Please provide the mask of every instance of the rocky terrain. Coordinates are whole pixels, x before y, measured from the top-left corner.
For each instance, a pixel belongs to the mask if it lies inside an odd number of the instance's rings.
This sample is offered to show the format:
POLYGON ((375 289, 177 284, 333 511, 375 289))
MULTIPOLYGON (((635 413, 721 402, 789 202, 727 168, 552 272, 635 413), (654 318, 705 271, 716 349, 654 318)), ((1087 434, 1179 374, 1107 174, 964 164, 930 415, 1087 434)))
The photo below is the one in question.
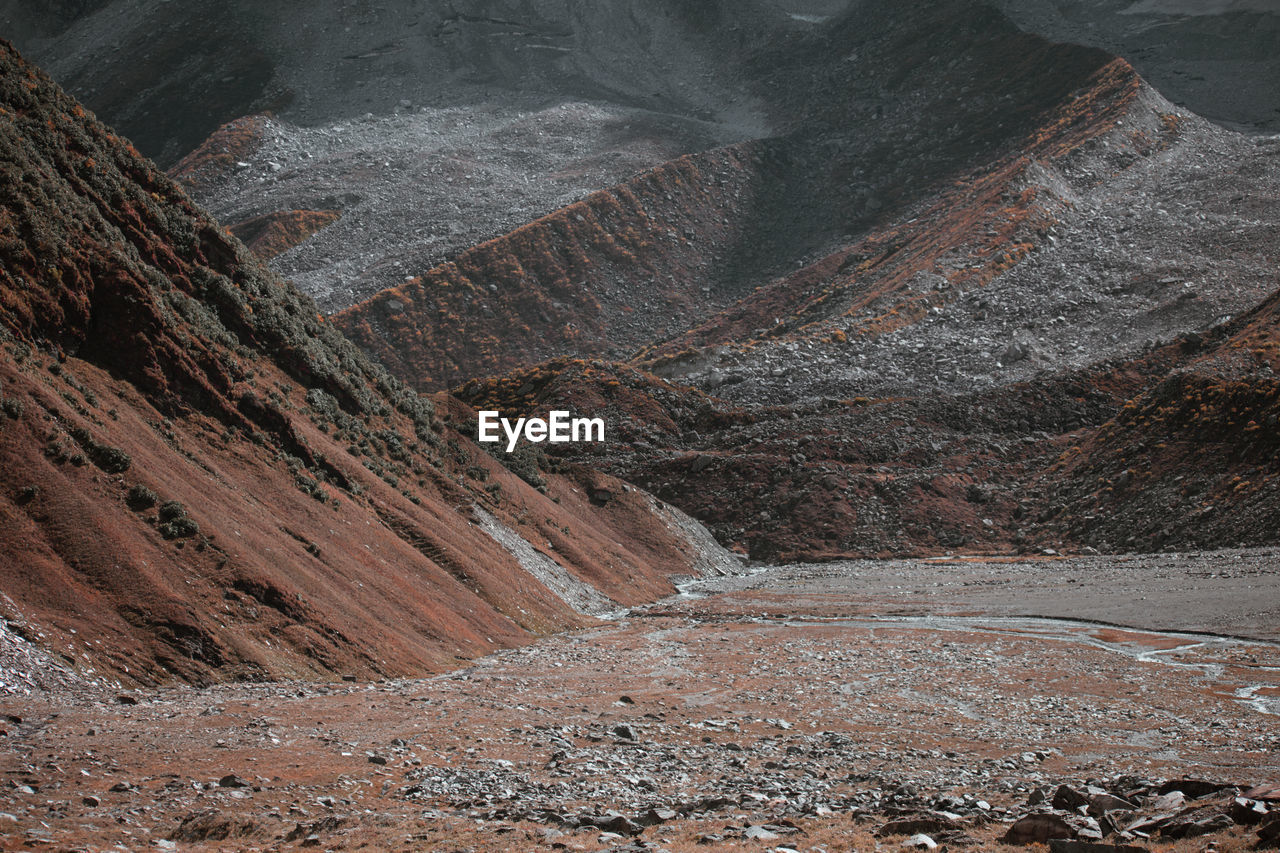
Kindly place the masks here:
POLYGON ((1231 851, 1280 846, 1278 570, 1280 371, 1280 139, 1275 132, 1275 9, 1263 2, 933 2, 927 16, 890 0, 326 2, 288 12, 242 1, 70 0, 0 4, 0 25, 144 150, 146 158, 6 44, 0 44, 0 732, 0 849, 799 850, 988 849, 1231 851), (515 416, 565 409, 607 420, 606 443, 490 452, 473 440, 479 407, 515 416))
POLYGON ((440 670, 479 653, 592 621, 585 611, 649 601, 673 591, 672 580, 734 565, 695 523, 626 484, 576 465, 554 466, 532 453, 497 460, 448 425, 475 418, 456 399, 419 397, 354 348, 307 298, 275 277, 150 163, 5 45, 0 51, 0 260, 0 585, 8 632, 55 653, 65 664, 129 682, 250 680, 318 675, 405 675, 440 670))
POLYGON ((1050 850, 1243 850, 1276 845, 1280 687, 1274 550, 1088 560, 873 562, 787 567, 686 587, 680 597, 633 610, 610 623, 500 653, 431 680, 127 690, 83 685, 4 699, 8 791, 0 850, 49 845, 197 850, 388 849, 735 850, 1010 849, 1053 840, 1050 850))

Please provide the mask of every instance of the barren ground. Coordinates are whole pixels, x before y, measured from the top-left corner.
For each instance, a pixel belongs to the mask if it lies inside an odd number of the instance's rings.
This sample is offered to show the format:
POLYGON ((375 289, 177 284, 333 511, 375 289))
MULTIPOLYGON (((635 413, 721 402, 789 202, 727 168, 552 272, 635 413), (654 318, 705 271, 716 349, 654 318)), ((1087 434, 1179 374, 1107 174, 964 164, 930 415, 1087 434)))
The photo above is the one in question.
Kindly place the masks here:
MULTIPOLYGON (((781 845, 798 850, 897 849, 902 838, 872 836, 892 815, 933 806, 962 816, 963 834, 991 850, 1036 788, 1095 780, 1122 787, 1193 777, 1248 786, 1280 778, 1280 634, 1276 550, 1068 559, 864 562, 772 568, 751 576, 717 580, 597 627, 484 658, 465 669, 426 680, 360 683, 238 685, 141 691, 85 686, 4 697, 0 849, 145 849, 260 850, 309 846, 335 850, 671 849, 767 849, 781 845), (639 821, 652 812, 659 821, 633 838, 606 832, 610 810, 639 821)), ((1219 850, 1246 849, 1252 832, 1240 826, 1214 837, 1219 850)), ((1152 849, 1203 850, 1202 839, 1152 842, 1152 849)))

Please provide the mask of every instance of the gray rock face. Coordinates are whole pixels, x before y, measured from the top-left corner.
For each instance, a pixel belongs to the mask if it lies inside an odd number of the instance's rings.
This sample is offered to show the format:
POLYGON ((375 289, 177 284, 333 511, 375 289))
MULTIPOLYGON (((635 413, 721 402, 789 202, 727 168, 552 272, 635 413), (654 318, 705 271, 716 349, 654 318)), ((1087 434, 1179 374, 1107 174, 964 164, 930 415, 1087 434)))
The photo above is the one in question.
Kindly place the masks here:
POLYGON ((1167 98, 1208 118, 1230 126, 1273 131, 1280 128, 1280 56, 1274 48, 1280 41, 1280 5, 1268 0, 1022 0, 1003 0, 1001 8, 1023 27, 1053 39, 1097 46, 1125 57, 1167 98))

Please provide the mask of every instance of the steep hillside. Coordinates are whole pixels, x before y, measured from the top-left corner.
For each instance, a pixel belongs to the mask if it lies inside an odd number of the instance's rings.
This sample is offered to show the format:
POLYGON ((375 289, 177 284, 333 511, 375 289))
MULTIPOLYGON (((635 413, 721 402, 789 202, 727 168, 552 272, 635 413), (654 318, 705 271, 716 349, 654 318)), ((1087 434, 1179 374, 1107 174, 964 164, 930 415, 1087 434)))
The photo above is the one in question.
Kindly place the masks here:
POLYGON ((692 525, 637 490, 576 466, 543 466, 529 453, 505 467, 448 425, 475 418, 446 397, 432 402, 407 390, 347 342, 306 297, 280 282, 148 162, 4 44, 0 50, 0 580, 7 622, 84 670, 136 682, 346 674, 393 675, 433 671, 492 648, 589 621, 588 613, 669 593, 669 576, 711 569, 715 553, 692 525))
POLYGON ((125 0, 40 4, 3 0, 0 21, 20 39, 19 46, 90 107, 167 167, 228 121, 267 110, 290 122, 314 127, 369 114, 382 116, 421 105, 434 108, 489 103, 538 107, 566 100, 601 102, 658 113, 734 123, 753 111, 736 76, 736 51, 746 42, 768 39, 790 19, 765 0, 710 0, 693 5, 677 0, 612 0, 587 4, 550 0, 392 0, 375 5, 331 0, 287 7, 240 0, 217 0, 196 4, 125 0))
MULTIPOLYGON (((987 8, 959 0, 938 5, 928 20, 908 17, 882 3, 869 4, 821 29, 755 54, 752 65, 760 92, 792 93, 766 102, 780 135, 675 160, 468 252, 338 315, 343 328, 417 387, 428 388, 558 355, 624 355, 665 339, 742 298, 751 322, 730 336, 738 341, 792 309, 793 292, 774 299, 756 288, 774 276, 836 253, 932 193, 939 182, 1006 156, 1011 163, 1031 140, 1026 157, 1061 156, 1107 130, 1129 108, 1140 82, 1129 67, 1093 50, 1051 44, 1019 32, 987 8), (449 339, 474 342, 467 352, 442 353, 449 339), (1074 93, 1088 93, 1070 108, 1063 105, 1074 93)), ((1007 174, 988 181, 999 194, 1010 184, 1007 174)), ((965 239, 973 217, 952 228, 965 239)))
POLYGON ((1268 0, 1069 0, 1000 0, 999 6, 1022 27, 1056 40, 1092 45, 1126 57, 1164 96, 1198 114, 1227 125, 1274 132, 1280 129, 1280 59, 1273 47, 1280 39, 1280 7, 1268 0))
POLYGON ((616 442, 582 456, 683 506, 710 526, 720 539, 762 559, 1055 548, 1151 549, 1273 542, 1277 507, 1270 443, 1272 315, 1269 298, 1280 286, 1272 260, 1280 244, 1278 140, 1236 136, 1174 109, 1117 60, 1104 66, 1007 153, 943 185, 864 237, 763 286, 628 365, 552 363, 461 385, 458 392, 474 404, 521 412, 568 404, 594 406, 618 425, 616 442))

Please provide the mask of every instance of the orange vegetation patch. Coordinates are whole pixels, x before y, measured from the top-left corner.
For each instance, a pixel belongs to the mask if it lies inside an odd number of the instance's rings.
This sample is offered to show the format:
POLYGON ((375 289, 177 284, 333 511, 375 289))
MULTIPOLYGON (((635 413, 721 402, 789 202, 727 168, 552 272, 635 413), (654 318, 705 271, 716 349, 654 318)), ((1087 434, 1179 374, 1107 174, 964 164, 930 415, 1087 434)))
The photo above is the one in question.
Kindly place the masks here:
POLYGON ((289 211, 278 211, 249 219, 231 226, 232 233, 239 239, 260 259, 268 260, 300 244, 325 227, 337 221, 341 216, 341 212, 334 210, 293 210, 289 211))
POLYGON ((356 343, 382 360, 392 372, 418 388, 436 390, 481 375, 519 367, 564 354, 595 355, 614 347, 636 346, 649 340, 655 316, 633 316, 631 304, 659 300, 678 315, 697 309, 697 296, 686 286, 708 262, 709 246, 731 243, 739 228, 723 215, 752 181, 757 153, 751 143, 676 159, 481 245, 403 285, 385 291, 335 316, 335 321, 356 343), (679 230, 696 228, 700 240, 694 244, 679 230), (613 290, 630 294, 626 301, 605 294, 613 290))
POLYGON ((235 167, 236 163, 248 157, 261 145, 268 118, 262 115, 253 115, 236 119, 223 125, 197 148, 172 167, 169 171, 170 176, 192 190, 206 188, 214 183, 224 174, 235 167))

